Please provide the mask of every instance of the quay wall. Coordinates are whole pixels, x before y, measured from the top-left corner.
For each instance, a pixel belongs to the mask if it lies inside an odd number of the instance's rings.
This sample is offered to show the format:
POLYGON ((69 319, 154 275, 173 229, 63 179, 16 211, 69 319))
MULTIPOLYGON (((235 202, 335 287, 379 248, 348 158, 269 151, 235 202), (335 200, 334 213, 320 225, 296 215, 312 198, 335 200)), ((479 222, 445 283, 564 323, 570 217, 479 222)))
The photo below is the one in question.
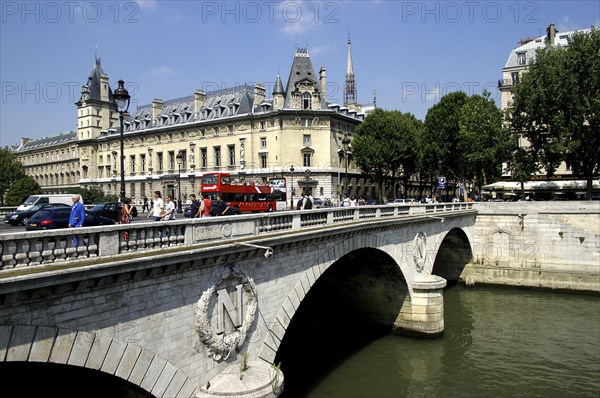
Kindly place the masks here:
POLYGON ((466 285, 487 284, 532 287, 600 293, 600 201, 566 201, 564 202, 503 202, 477 203, 474 207, 478 212, 473 231, 473 258, 471 263, 466 266, 461 275, 461 279, 466 285))

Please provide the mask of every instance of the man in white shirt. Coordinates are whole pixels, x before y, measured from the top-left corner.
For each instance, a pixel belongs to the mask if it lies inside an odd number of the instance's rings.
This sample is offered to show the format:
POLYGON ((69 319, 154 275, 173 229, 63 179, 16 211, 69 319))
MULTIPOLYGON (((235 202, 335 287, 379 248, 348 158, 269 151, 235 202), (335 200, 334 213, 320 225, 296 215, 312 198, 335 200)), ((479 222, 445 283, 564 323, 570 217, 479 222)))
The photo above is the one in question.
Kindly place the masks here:
POLYGON ((154 194, 154 198, 153 205, 151 211, 148 212, 147 218, 150 218, 152 216, 153 221, 161 221, 164 209, 164 206, 160 191, 155 191, 154 194))
POLYGON ((176 206, 172 199, 170 195, 166 195, 165 200, 166 198, 165 211, 162 217, 163 217, 164 220, 175 220, 176 218, 176 206))

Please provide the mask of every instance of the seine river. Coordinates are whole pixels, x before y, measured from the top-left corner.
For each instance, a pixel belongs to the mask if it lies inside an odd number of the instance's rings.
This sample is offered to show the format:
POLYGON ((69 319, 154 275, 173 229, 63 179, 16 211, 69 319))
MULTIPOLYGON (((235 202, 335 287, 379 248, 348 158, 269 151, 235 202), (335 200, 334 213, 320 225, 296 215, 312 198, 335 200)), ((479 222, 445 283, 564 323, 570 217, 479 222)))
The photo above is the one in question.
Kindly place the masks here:
POLYGON ((446 331, 444 337, 430 340, 388 335, 366 342, 319 374, 307 377, 302 384, 292 382, 284 392, 283 397, 395 397, 600 397, 600 297, 596 295, 584 295, 542 291, 477 286, 471 289, 458 284, 444 292, 446 331))

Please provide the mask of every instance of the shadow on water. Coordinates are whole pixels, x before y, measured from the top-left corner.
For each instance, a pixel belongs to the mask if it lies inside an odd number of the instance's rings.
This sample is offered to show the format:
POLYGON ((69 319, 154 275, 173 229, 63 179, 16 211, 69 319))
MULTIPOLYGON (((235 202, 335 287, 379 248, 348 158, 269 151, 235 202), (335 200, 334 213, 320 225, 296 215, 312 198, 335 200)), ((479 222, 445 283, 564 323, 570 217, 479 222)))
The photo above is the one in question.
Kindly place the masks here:
POLYGON ((120 378, 98 371, 75 366, 47 363, 25 362, 5 362, 0 364, 0 371, 4 390, 19 391, 13 396, 24 397, 32 397, 36 396, 43 397, 79 398, 81 397, 92 398, 150 398, 154 396, 140 388, 120 378))
POLYGON ((281 363, 281 368, 285 376, 285 386, 281 398, 303 397, 331 371, 373 341, 389 333, 407 294, 406 285, 398 266, 385 253, 370 249, 356 251, 340 259, 325 272, 315 283, 294 315, 278 351, 275 363, 281 363))

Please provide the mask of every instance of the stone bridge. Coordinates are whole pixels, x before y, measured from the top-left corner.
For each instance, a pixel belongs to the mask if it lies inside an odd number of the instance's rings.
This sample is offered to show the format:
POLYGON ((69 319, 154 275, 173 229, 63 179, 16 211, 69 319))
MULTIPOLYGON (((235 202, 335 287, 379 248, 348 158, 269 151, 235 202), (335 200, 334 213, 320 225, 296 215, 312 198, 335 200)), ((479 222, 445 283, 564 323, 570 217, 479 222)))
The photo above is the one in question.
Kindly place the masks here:
MULTIPOLYGON (((284 356, 283 347, 299 336, 295 324, 309 320, 315 324, 314 338, 327 331, 323 324, 337 325, 339 335, 368 323, 388 332, 436 338, 444 333, 443 290, 447 281, 456 281, 465 265, 473 259, 472 233, 477 213, 469 203, 340 208, 135 224, 6 235, 0 236, 0 370, 6 385, 20 373, 28 374, 31 386, 18 384, 24 393, 45 393, 58 378, 84 396, 116 396, 122 387, 137 394, 128 396, 182 397, 230 396, 261 397, 279 395, 284 387, 283 368, 297 359, 284 356), (36 386, 36 375, 60 375, 36 386), (73 247, 72 238, 76 231, 81 246, 73 247), (86 377, 96 382, 77 384, 86 377)), ((66 390, 56 390, 65 397, 66 390)))

